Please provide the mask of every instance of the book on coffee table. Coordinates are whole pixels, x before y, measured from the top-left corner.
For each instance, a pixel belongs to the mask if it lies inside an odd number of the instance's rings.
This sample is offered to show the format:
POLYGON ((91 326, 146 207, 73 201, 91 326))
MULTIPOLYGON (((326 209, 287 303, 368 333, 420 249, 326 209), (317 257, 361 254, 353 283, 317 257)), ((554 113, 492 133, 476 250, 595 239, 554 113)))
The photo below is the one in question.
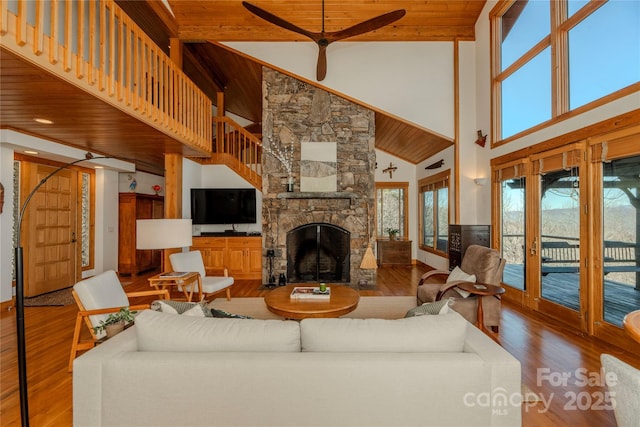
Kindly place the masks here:
POLYGON ((163 273, 158 277, 161 278, 178 278, 183 277, 189 274, 189 272, 165 272, 167 273, 163 273))
POLYGON ((326 287, 326 291, 322 292, 319 287, 294 287, 294 288, 290 295, 290 299, 305 299, 326 300, 330 299, 330 288, 326 287))

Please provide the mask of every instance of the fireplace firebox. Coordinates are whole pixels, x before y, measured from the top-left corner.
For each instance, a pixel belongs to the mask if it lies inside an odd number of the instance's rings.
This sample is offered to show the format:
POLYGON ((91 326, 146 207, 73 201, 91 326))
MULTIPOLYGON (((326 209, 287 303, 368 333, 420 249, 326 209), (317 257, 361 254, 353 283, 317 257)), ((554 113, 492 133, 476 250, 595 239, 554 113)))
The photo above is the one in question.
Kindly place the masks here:
POLYGON ((350 283, 350 232, 335 225, 324 223, 311 223, 296 228, 288 232, 286 245, 287 259, 287 274, 289 283, 319 282, 350 283))

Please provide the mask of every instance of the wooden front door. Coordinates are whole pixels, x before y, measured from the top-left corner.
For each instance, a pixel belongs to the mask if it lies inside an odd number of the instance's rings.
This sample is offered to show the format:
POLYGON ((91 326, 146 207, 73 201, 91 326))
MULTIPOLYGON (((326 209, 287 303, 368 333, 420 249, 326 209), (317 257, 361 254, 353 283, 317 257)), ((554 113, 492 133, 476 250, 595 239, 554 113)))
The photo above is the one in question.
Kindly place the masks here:
MULTIPOLYGON (((22 244, 24 252, 24 261, 25 297, 31 297, 71 286, 76 282, 78 259, 77 250, 77 171, 65 169, 50 178, 37 192, 31 200, 24 214, 22 224, 22 244)), ((23 162, 21 169, 21 207, 30 192, 49 174, 57 168, 55 167, 27 162, 23 162)))

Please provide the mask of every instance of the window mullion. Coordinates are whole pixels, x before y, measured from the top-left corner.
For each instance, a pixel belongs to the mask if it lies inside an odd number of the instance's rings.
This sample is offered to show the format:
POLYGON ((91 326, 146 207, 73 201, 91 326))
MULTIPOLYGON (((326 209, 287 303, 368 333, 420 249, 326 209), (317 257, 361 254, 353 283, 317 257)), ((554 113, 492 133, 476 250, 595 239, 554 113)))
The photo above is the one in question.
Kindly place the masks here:
POLYGON ((551 113, 552 118, 556 117, 569 111, 569 70, 568 47, 568 32, 564 30, 559 30, 560 25, 567 20, 567 3, 551 1, 550 5, 551 33, 550 39, 551 45, 551 60, 552 68, 551 83, 552 91, 551 98, 552 100, 551 113))

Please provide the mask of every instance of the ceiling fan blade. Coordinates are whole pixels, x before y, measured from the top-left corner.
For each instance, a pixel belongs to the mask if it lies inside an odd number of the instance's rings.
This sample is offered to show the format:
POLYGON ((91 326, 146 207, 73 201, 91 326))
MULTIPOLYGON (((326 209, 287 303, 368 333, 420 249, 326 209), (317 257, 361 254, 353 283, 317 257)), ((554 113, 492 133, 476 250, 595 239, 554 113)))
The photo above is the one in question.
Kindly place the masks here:
POLYGON ((343 30, 327 33, 326 32, 325 37, 329 43, 373 31, 390 24, 405 16, 407 10, 403 9, 399 9, 370 19, 357 24, 343 30))
POLYGON ((308 31, 293 24, 273 14, 250 3, 243 0, 242 4, 248 11, 262 19, 273 24, 288 30, 305 36, 310 38, 315 41, 319 38, 319 34, 308 31))
POLYGON ((319 50, 317 65, 317 81, 321 81, 325 78, 327 70, 327 65, 326 48, 327 46, 322 44, 318 44, 319 50))

